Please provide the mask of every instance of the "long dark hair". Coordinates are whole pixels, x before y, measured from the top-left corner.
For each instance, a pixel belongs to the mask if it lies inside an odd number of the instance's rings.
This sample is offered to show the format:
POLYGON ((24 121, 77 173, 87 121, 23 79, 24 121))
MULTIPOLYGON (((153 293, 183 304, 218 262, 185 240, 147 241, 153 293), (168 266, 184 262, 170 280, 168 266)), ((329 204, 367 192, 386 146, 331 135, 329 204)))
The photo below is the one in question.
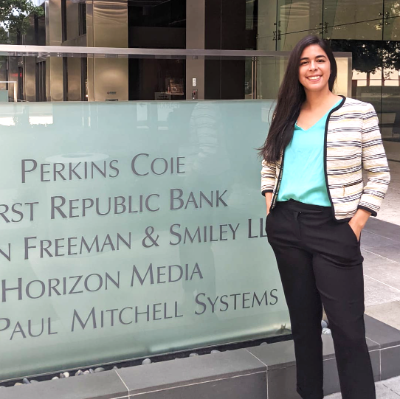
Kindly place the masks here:
POLYGON ((268 163, 273 163, 279 160, 282 153, 291 140, 293 136, 294 125, 300 113, 302 103, 306 100, 306 96, 304 88, 299 79, 299 72, 300 58, 304 49, 310 45, 317 44, 324 50, 330 62, 331 72, 329 80, 329 90, 332 91, 337 74, 337 65, 331 49, 326 41, 315 35, 307 35, 298 42, 290 54, 287 67, 280 87, 278 93, 277 103, 273 113, 272 120, 267 138, 263 146, 258 148, 260 156, 268 163))

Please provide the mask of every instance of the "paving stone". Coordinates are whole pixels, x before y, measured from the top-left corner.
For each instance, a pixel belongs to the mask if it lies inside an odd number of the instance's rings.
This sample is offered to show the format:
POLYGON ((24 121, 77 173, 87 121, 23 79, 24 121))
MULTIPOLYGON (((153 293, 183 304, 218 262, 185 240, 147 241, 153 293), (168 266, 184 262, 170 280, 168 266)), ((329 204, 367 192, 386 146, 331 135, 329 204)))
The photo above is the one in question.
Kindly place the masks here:
POLYGON ((266 366, 245 349, 239 349, 215 354, 211 354, 156 363, 152 364, 120 369, 116 371, 129 389, 129 394, 133 395, 145 392, 149 390, 163 390, 172 387, 182 386, 194 383, 206 382, 211 380, 226 379, 231 377, 262 372, 266 372, 266 366))
POLYGON ((269 370, 267 374, 268 380, 268 399, 299 399, 300 397, 296 390, 296 367, 294 366, 290 366, 282 368, 276 368, 269 370))
MULTIPOLYGON (((377 399, 398 399, 400 398, 400 394, 390 388, 386 386, 385 385, 385 381, 382 381, 375 384, 376 392, 377 399)), ((342 399, 342 397, 341 393, 337 393, 326 396, 325 395, 325 399, 342 399)))
POLYGON ((393 287, 391 287, 386 284, 366 275, 364 277, 365 303, 366 307, 400 300, 400 290, 393 287))
POLYGON ((164 389, 153 392, 131 395, 128 399, 211 399, 215 398, 222 399, 241 399, 245 398, 258 399, 263 399, 267 398, 267 392, 266 373, 262 372, 254 374, 236 377, 203 383, 183 386, 171 389, 164 389))
POLYGON ((393 327, 371 317, 365 314, 364 318, 366 327, 366 336, 371 340, 379 344, 381 348, 391 347, 400 345, 400 331, 393 327))
POLYGON ((365 231, 373 233, 379 235, 383 237, 389 238, 397 242, 400 242, 400 225, 392 223, 372 217, 370 217, 365 227, 365 231))
POLYGON ((366 314, 388 325, 400 330, 400 301, 394 301, 387 303, 370 306, 366 308, 366 314))
POLYGON ((400 377, 393 377, 395 378, 388 379, 381 382, 381 384, 388 388, 399 395, 400 395, 400 377))
POLYGON ((67 378, 37 383, 2 389, 0 395, 0 399, 20 399, 24 398, 35 399, 53 399, 57 398, 68 399, 110 399, 122 397, 128 393, 125 386, 115 371, 105 371, 105 372, 76 377, 67 378))
POLYGON ((393 243, 395 244, 379 247, 367 248, 367 250, 372 252, 375 254, 380 255, 385 258, 395 261, 399 261, 400 259, 400 245, 397 243, 393 243))
POLYGON ((395 377, 400 375, 400 346, 396 346, 394 347, 388 347, 381 350, 381 375, 382 379, 386 379, 395 377))
POLYGON ((379 234, 369 231, 366 229, 362 231, 361 243, 361 247, 370 248, 389 246, 395 244, 397 242, 390 238, 385 237, 379 234))

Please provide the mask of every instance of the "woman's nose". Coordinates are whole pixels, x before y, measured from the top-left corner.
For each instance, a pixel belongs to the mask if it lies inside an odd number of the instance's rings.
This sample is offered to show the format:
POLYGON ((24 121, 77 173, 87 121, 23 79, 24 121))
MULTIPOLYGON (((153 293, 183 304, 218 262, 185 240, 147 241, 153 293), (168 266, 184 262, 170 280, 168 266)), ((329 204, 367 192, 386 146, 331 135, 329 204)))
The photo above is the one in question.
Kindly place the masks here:
POLYGON ((311 61, 310 64, 310 70, 312 70, 316 69, 316 63, 313 61, 311 61))

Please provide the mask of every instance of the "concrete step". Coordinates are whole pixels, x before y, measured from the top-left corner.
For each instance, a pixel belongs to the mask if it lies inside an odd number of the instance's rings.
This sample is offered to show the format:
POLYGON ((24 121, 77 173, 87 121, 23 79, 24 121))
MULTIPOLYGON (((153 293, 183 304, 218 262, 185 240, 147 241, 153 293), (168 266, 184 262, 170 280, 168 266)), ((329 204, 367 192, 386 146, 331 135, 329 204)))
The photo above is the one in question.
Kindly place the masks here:
MULTIPOLYGON (((300 399, 296 391, 296 368, 293 341, 284 341, 222 352, 159 362, 151 364, 122 368, 98 373, 0 389, 0 399, 19 399, 23 398, 38 399, 108 399, 117 398, 132 399, 138 396, 142 399, 172 399, 181 398, 202 399, 207 398, 230 399, 300 399)), ((375 382, 382 382, 377 389, 387 392, 398 387, 397 382, 381 381, 400 376, 400 331, 367 315, 365 317, 367 342, 373 367, 375 382)), ((327 395, 340 391, 332 336, 323 334, 324 378, 324 391, 327 395)), ((392 398, 392 396, 382 396, 382 398, 392 398)))

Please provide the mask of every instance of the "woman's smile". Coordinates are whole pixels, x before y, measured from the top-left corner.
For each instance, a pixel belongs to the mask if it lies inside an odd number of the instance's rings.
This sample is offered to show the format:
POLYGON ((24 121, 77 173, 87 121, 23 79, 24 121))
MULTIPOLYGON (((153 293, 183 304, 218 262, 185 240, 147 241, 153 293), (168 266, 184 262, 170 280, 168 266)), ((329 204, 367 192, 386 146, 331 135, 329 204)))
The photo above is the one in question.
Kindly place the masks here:
POLYGON ((309 80, 313 82, 319 82, 321 79, 321 75, 316 75, 318 76, 311 76, 307 78, 309 80))

